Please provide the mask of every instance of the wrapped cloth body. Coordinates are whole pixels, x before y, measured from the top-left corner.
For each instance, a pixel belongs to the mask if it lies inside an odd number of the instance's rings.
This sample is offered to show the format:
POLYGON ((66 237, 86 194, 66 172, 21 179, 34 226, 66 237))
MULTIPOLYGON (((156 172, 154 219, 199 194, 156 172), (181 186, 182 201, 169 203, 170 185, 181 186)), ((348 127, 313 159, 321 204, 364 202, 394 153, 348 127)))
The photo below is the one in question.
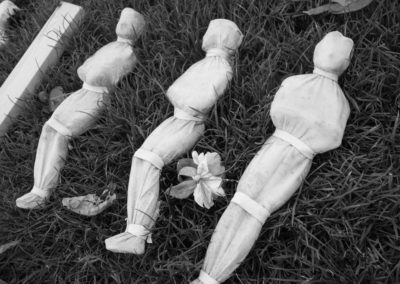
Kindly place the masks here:
POLYGON ((20 10, 13 2, 8 0, 5 0, 0 3, 0 47, 4 46, 7 43, 8 39, 6 34, 7 24, 8 21, 11 16, 15 15, 16 12, 20 10))
POLYGON ((331 32, 325 36, 315 49, 314 54, 314 62, 315 68, 313 74, 293 76, 284 80, 272 103, 270 113, 276 129, 273 135, 266 142, 247 167, 238 184, 237 191, 218 223, 208 248, 200 277, 191 283, 215 284, 224 282, 245 258, 258 237, 262 227, 268 216, 284 204, 301 185, 309 171, 315 154, 328 151, 340 146, 349 114, 349 105, 342 91, 337 82, 338 76, 348 67, 353 44, 352 40, 337 32, 331 32))
POLYGON ((109 100, 109 90, 124 76, 133 70, 137 60, 132 47, 133 42, 137 39, 144 27, 144 19, 142 15, 130 8, 126 8, 122 12, 116 31, 118 36, 117 40, 104 46, 88 59, 78 68, 78 76, 84 82, 81 89, 73 93, 57 107, 52 116, 43 127, 37 151, 34 169, 34 185, 31 191, 16 200, 16 205, 21 208, 28 209, 40 208, 49 197, 58 183, 60 171, 64 165, 68 150, 68 143, 71 138, 82 134, 94 126, 100 113, 109 100))
POLYGON ((211 108, 223 94, 232 76, 232 70, 230 58, 236 51, 242 40, 242 35, 236 24, 228 20, 216 19, 211 21, 203 40, 202 49, 207 52, 206 57, 193 65, 171 85, 167 92, 167 96, 174 107, 174 115, 166 120, 153 131, 140 148, 135 153, 133 158, 128 188, 127 221, 126 232, 117 235, 106 240, 106 249, 116 252, 140 254, 144 252, 145 241, 151 242, 150 231, 154 224, 158 210, 159 180, 162 167, 191 149, 204 133, 204 119, 211 108))

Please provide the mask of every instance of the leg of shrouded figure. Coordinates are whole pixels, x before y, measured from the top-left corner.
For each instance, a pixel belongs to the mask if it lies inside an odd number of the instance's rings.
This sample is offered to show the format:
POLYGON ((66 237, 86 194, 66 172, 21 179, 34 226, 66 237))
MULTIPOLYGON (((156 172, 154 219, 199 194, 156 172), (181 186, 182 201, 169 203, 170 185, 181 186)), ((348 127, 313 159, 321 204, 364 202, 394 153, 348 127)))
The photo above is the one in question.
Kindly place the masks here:
POLYGON ((53 189, 57 186, 59 178, 59 173, 64 165, 68 150, 68 142, 70 137, 64 134, 70 134, 68 133, 61 133, 52 127, 51 119, 43 127, 39 142, 34 169, 34 186, 31 191, 16 200, 16 204, 19 208, 28 209, 33 209, 42 207, 50 196, 53 189))
POLYGON ((34 170, 34 185, 31 191, 16 200, 16 205, 21 208, 28 209, 37 209, 42 207, 50 196, 52 192, 57 185, 59 180, 60 170, 63 168, 68 151, 68 141, 73 137, 81 134, 92 128, 103 105, 105 94, 91 92, 80 90, 69 96, 55 111, 52 116, 45 124, 40 138, 36 156, 34 170))
POLYGON ((134 156, 133 158, 128 188, 128 192, 127 209, 128 209, 127 228, 126 232, 113 237, 106 240, 106 248, 111 251, 115 252, 124 253, 143 254, 146 240, 151 243, 151 238, 149 229, 153 227, 158 209, 159 183, 160 173, 161 169, 157 168, 150 162, 134 156))
MULTIPOLYGON (((221 283, 226 280, 245 258, 251 249, 258 237, 262 228, 262 224, 266 219, 269 214, 268 212, 258 212, 254 211, 254 204, 247 203, 248 206, 238 205, 233 199, 220 219, 214 232, 211 241, 207 250, 206 256, 203 267, 198 279, 191 282, 193 284, 197 283, 208 284, 216 284, 221 283), (242 207, 244 207, 253 212, 250 213, 242 207), (262 223, 258 218, 263 219, 262 223)), ((239 201, 237 203, 244 203, 239 201)))
POLYGON ((114 252, 140 254, 144 253, 145 242, 151 242, 151 235, 150 231, 153 227, 158 214, 159 179, 161 170, 164 165, 192 148, 196 142, 201 136, 204 130, 204 124, 199 122, 179 119, 172 117, 165 121, 156 129, 152 133, 143 144, 141 148, 136 151, 133 159, 128 189, 128 215, 126 232, 114 236, 105 240, 106 248, 114 252))

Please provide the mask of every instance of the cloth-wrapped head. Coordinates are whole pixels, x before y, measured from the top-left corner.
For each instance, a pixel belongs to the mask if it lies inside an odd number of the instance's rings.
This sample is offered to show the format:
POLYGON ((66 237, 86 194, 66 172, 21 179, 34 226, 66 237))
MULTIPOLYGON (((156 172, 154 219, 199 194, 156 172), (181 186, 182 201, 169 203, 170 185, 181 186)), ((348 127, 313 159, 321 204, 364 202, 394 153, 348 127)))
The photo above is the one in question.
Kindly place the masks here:
POLYGON ((235 23, 229 20, 223 19, 215 19, 210 22, 207 30, 203 38, 202 49, 207 52, 211 50, 222 50, 230 55, 234 54, 242 42, 243 36, 241 32, 235 23))
POLYGON ((315 67, 327 72, 333 73, 337 75, 341 75, 345 71, 349 65, 352 54, 352 51, 354 43, 351 39, 344 36, 338 31, 327 33, 324 37, 316 46, 314 52, 314 57, 313 59, 315 67))
POLYGON ((81 80, 90 85, 102 87, 110 87, 116 85, 120 79, 131 71, 136 63, 137 59, 131 46, 137 39, 143 31, 145 26, 145 19, 140 13, 130 8, 126 8, 122 10, 120 18, 116 28, 116 32, 118 36, 117 41, 108 44, 100 49, 92 56, 85 61, 83 65, 78 68, 78 75, 81 80))
POLYGON ((124 8, 121 13, 119 21, 116 28, 116 33, 118 37, 118 40, 124 40, 129 41, 133 44, 139 37, 142 33, 145 27, 145 20, 143 16, 132 8, 124 8))

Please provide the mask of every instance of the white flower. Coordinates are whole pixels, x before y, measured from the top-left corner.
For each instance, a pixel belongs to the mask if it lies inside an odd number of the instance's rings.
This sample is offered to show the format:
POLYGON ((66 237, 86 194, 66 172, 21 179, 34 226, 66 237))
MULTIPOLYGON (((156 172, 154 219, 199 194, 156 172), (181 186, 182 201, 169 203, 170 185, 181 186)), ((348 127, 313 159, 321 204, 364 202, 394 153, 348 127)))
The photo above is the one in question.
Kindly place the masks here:
POLYGON ((213 201, 216 197, 225 195, 222 185, 222 176, 225 170, 225 169, 221 164, 221 157, 216 153, 197 153, 195 150, 192 154, 193 159, 183 159, 178 162, 178 178, 181 183, 169 189, 167 193, 176 198, 186 198, 193 193, 195 202, 199 204, 200 206, 208 209, 214 205, 213 201))
MULTIPOLYGON (((219 176, 215 176, 210 172, 209 167, 209 161, 214 164, 215 154, 219 157, 217 153, 202 153, 198 154, 195 150, 192 154, 194 163, 198 165, 196 175, 192 177, 197 183, 196 188, 194 190, 194 196, 195 202, 199 204, 200 206, 208 209, 214 205, 213 199, 219 196, 226 196, 221 186, 222 182, 222 178, 219 176)), ((220 165, 220 158, 219 160, 219 167, 220 165)))

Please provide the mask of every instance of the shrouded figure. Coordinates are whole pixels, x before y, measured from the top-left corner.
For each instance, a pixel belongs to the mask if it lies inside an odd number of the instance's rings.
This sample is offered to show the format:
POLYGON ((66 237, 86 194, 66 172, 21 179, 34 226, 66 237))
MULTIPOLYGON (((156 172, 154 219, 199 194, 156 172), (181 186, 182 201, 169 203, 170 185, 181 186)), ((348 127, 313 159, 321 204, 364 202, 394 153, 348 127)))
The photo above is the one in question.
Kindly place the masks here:
POLYGON ((13 2, 8 0, 5 0, 0 3, 0 47, 5 46, 8 40, 6 33, 7 22, 11 16, 15 15, 16 12, 20 10, 13 2))
POLYGON ((137 61, 132 45, 137 39, 143 30, 145 23, 143 16, 131 8, 125 8, 121 13, 120 19, 116 28, 117 40, 106 45, 89 58, 78 69, 78 76, 84 82, 81 89, 71 94, 54 112, 52 116, 45 124, 42 130, 37 151, 34 169, 34 185, 31 191, 16 200, 16 205, 21 208, 28 209, 34 209, 41 208, 49 197, 59 181, 60 171, 64 165, 68 150, 68 143, 71 138, 80 135, 93 127, 97 120, 100 112, 109 100, 109 90, 118 83, 121 78, 131 72, 137 61))
POLYGON ((159 190, 159 180, 162 167, 191 149, 204 133, 204 119, 211 108, 223 94, 232 76, 231 56, 235 53, 242 41, 242 34, 234 22, 223 19, 212 20, 204 36, 202 48, 207 53, 205 58, 192 66, 179 78, 169 88, 166 95, 174 107, 174 115, 166 120, 153 131, 140 148, 135 153, 133 158, 128 188, 127 221, 126 231, 110 238, 106 239, 106 248, 114 252, 124 253, 143 254, 145 247, 145 241, 151 242, 151 231, 157 217, 159 190))
POLYGON ((284 80, 272 103, 270 113, 276 129, 273 135, 266 142, 247 167, 238 184, 237 191, 218 223, 210 242, 199 278, 191 283, 217 284, 225 281, 246 257, 258 237, 262 227, 268 216, 282 206, 294 193, 304 180, 310 169, 314 155, 331 150, 340 146, 349 114, 349 105, 342 91, 337 82, 338 78, 348 67, 354 42, 338 32, 330 32, 317 45, 314 52, 314 69, 313 74, 292 76, 284 80))

